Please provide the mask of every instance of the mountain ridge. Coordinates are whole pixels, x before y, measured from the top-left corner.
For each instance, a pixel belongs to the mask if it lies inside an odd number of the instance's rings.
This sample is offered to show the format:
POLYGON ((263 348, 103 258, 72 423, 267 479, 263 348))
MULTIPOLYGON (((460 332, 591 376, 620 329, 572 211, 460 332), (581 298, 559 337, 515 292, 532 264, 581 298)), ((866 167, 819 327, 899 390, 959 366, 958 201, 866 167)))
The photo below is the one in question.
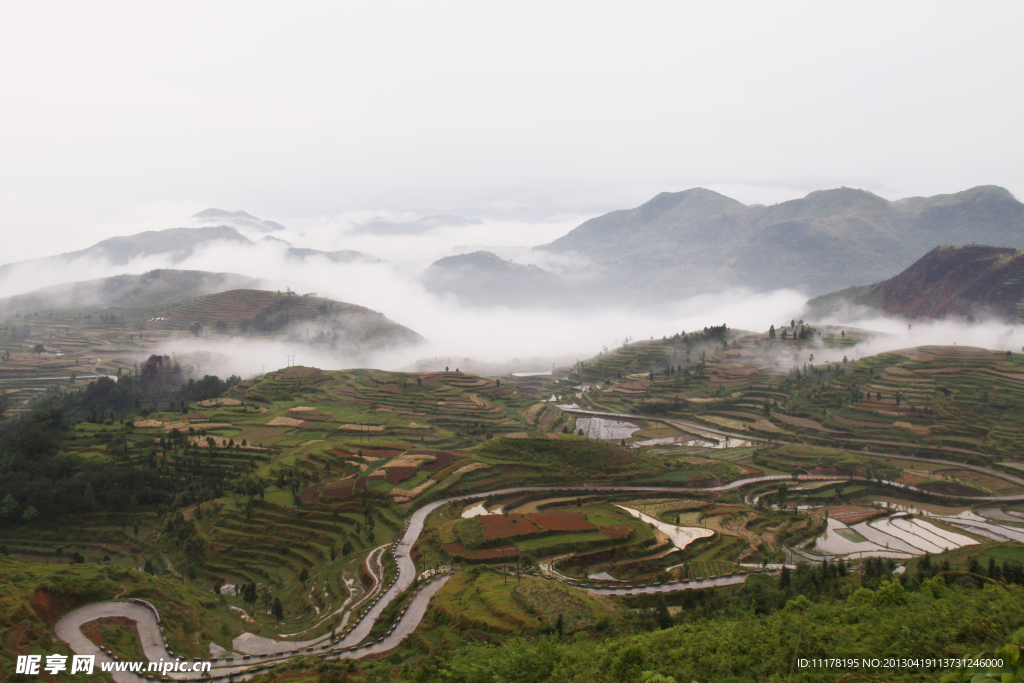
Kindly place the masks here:
POLYGON ((935 248, 909 267, 894 277, 871 285, 852 287, 808 300, 806 317, 825 317, 859 309, 861 314, 875 313, 901 316, 913 319, 935 319, 951 316, 973 319, 993 317, 1015 322, 1024 321, 1024 251, 1008 248, 979 245, 953 246, 948 245, 935 248))
POLYGON ((957 193, 890 201, 864 190, 842 187, 811 192, 807 196, 770 206, 747 206, 704 187, 658 195, 636 208, 612 212, 590 219, 559 239, 535 248, 540 251, 582 257, 605 269, 604 277, 622 283, 610 292, 629 295, 670 292, 674 295, 699 293, 724 286, 752 287, 757 289, 800 288, 816 294, 894 275, 931 248, 946 243, 986 242, 1024 249, 1024 205, 999 186, 980 186, 957 193))

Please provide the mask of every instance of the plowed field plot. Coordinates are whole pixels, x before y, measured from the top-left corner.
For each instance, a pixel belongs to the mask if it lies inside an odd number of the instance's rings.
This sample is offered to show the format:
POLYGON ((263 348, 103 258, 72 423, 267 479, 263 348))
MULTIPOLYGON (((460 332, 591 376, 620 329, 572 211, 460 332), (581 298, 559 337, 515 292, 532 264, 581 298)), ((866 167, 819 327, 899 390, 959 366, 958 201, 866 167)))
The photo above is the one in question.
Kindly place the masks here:
POLYGON ((315 422, 332 421, 336 421, 331 415, 314 411, 295 411, 293 410, 288 412, 288 417, 297 418, 301 420, 315 422))
POLYGON ((421 470, 430 473, 443 469, 449 466, 457 460, 459 456, 453 453, 445 451, 432 451, 436 458, 435 462, 426 463, 420 467, 421 470))
POLYGON ((461 543, 456 542, 444 545, 445 550, 451 555, 464 557, 470 559, 482 559, 499 558, 503 556, 507 556, 514 561, 514 553, 508 552, 508 548, 505 548, 506 552, 502 553, 500 548, 472 550, 468 550, 463 547, 461 543))
POLYGON ((632 526, 628 524, 615 525, 599 526, 598 529, 601 533, 611 540, 624 540, 630 538, 634 532, 634 530, 632 526))
POLYGON ((537 532, 542 530, 525 516, 512 514, 513 515, 487 515, 479 518, 483 528, 484 537, 488 540, 537 532))
POLYGON ((880 514, 880 511, 870 507, 856 506, 837 506, 827 508, 829 516, 848 525, 856 523, 880 514))
POLYGON ((374 458, 383 459, 390 459, 399 455, 403 452, 403 451, 386 449, 361 449, 362 455, 374 458))
POLYGON ((393 467, 386 470, 386 478, 388 482, 393 485, 397 484, 410 478, 415 475, 417 468, 415 467, 393 467))
POLYGON ((596 527, 588 521, 581 515, 566 513, 531 513, 524 516, 541 528, 547 531, 576 531, 593 529, 596 527))
POLYGON ((328 482, 320 483, 303 490, 300 494, 300 498, 304 503, 311 504, 317 503, 319 499, 318 492, 322 492, 324 496, 331 498, 349 497, 352 493, 354 484, 354 480, 349 478, 328 482))

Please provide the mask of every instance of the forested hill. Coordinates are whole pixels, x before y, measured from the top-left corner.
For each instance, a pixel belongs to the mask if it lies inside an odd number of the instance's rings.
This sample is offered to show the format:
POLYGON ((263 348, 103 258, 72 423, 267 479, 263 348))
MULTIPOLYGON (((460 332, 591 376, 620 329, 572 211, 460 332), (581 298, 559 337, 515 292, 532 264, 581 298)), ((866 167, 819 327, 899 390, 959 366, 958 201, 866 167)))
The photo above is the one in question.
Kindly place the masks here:
POLYGON ((887 314, 919 319, 952 316, 973 319, 996 317, 1009 321, 1020 321, 1024 312, 1024 252, 1008 248, 971 245, 957 248, 945 246, 934 249, 908 268, 894 277, 871 285, 850 288, 808 301, 809 316, 826 316, 853 307, 861 307, 887 314))
POLYGON ((0 299, 0 316, 12 316, 16 313, 24 314, 47 309, 92 307, 139 308, 174 303, 195 297, 234 289, 259 287, 259 280, 239 274, 169 269, 156 269, 140 275, 128 274, 56 285, 14 296, 0 299))
POLYGON ((983 186, 952 194, 890 201, 864 190, 842 188, 812 192, 806 197, 769 206, 746 205, 702 187, 675 193, 662 193, 635 209, 615 211, 590 220, 539 250, 585 258, 601 275, 602 287, 610 292, 646 294, 664 298, 734 286, 768 289, 790 287, 816 294, 891 277, 929 250, 943 244, 982 243, 1024 249, 1024 205, 1003 187, 983 186))

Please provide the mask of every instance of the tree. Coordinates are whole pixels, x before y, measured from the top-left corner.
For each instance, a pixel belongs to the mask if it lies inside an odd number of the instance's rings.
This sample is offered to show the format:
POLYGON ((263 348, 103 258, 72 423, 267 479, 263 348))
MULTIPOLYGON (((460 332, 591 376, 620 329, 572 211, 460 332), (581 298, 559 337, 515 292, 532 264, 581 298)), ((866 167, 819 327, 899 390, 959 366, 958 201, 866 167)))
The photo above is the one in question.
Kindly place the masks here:
POLYGON ((783 565, 783 567, 780 578, 779 586, 780 590, 785 590, 791 586, 791 580, 790 571, 787 565, 783 565))
POLYGON ((5 518, 11 517, 17 508, 18 504, 17 500, 9 493, 0 504, 0 517, 5 518))
POLYGON ((655 611, 655 621, 659 629, 665 629, 672 626, 672 618, 668 610, 666 602, 663 595, 659 595, 658 604, 655 611))
POLYGON ((303 567, 300 572, 299 577, 300 582, 304 585, 309 578, 309 574, 307 568, 303 567))
POLYGON ((777 491, 775 499, 780 507, 784 507, 788 499, 788 486, 784 483, 779 486, 777 491))
POLYGON ((275 620, 279 622, 283 620, 284 616, 284 609, 282 604, 280 598, 274 598, 272 610, 272 614, 275 620))
POLYGON ((769 337, 769 339, 775 339, 776 337, 776 331, 773 324, 771 326, 768 333, 769 337))
POLYGON ((30 522, 39 515, 39 511, 33 506, 29 505, 23 513, 22 517, 25 522, 30 522))

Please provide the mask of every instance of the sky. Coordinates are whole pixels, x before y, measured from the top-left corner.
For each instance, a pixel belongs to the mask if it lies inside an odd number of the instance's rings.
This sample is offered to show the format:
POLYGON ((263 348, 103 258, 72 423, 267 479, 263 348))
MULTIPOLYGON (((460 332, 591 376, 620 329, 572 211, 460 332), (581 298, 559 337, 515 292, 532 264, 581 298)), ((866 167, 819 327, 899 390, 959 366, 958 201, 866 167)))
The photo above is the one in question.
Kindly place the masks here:
MULTIPOLYGON (((953 192, 982 184, 999 184, 1024 197, 1024 95, 1016 85, 1024 48, 1018 34, 1024 12, 1020 2, 446 2, 43 2, 0 7, 0 236, 7 261, 84 247, 103 237, 187 224, 188 215, 208 207, 246 211, 293 226, 341 224, 346 216, 455 213, 519 224, 571 225, 591 215, 640 204, 658 192, 706 186, 748 203, 770 203, 845 184, 892 198, 953 192)), ((520 242, 528 245, 539 231, 523 228, 520 242)))

